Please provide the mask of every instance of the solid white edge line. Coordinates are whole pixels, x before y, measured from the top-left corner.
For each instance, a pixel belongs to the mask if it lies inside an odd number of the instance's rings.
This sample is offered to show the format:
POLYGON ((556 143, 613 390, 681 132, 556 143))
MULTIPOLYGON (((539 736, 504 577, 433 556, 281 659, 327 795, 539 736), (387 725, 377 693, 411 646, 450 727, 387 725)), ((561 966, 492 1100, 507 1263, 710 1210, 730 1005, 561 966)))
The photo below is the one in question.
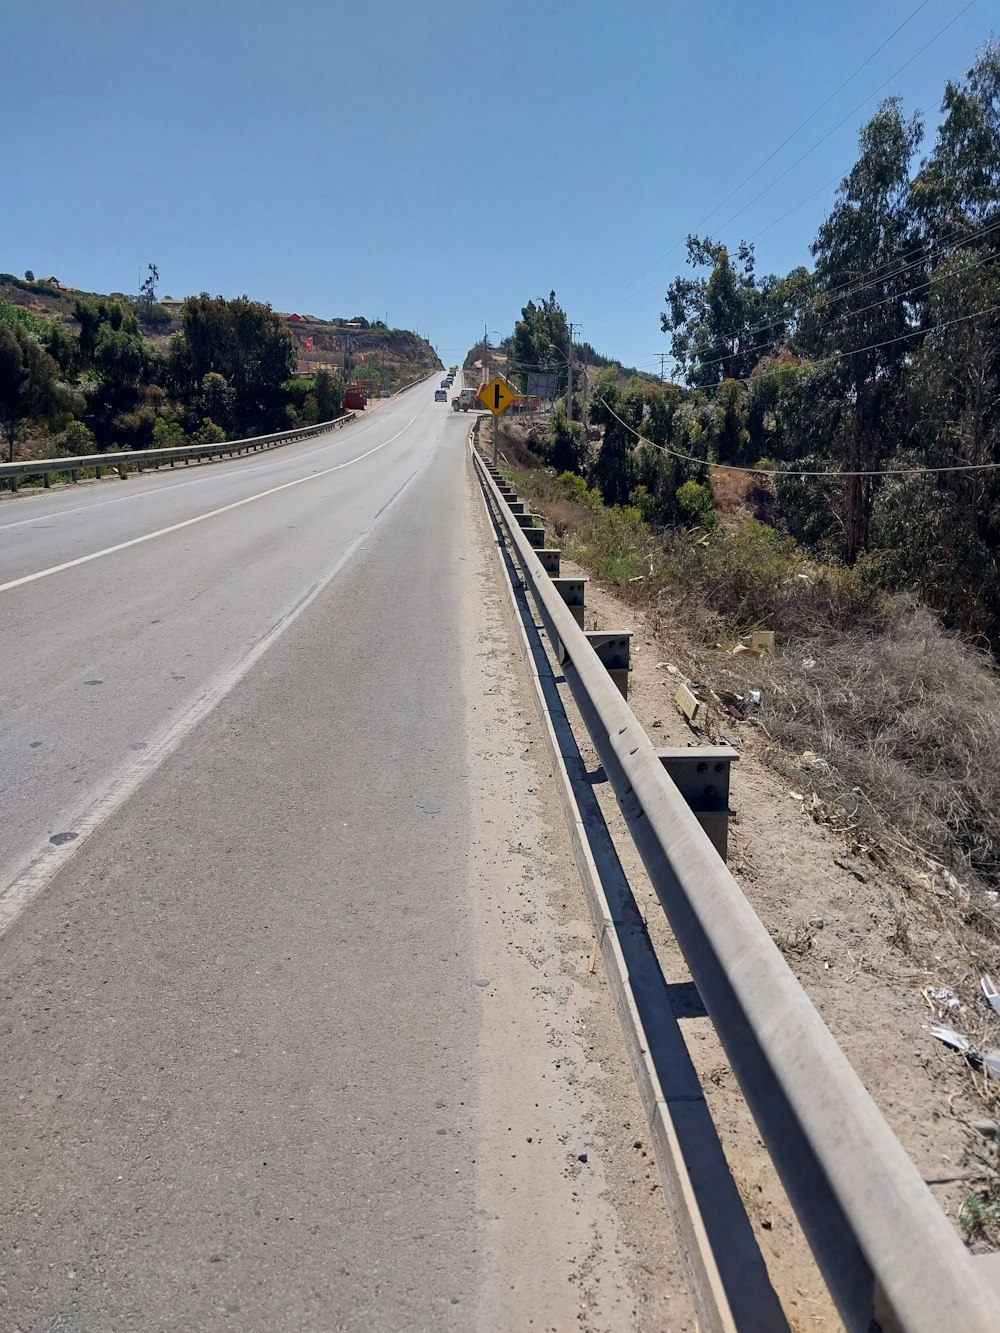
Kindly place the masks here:
POLYGON ((186 528, 282 491, 317 479, 343 469, 365 459, 398 439, 417 420, 414 415, 398 433, 355 458, 268 489, 216 509, 155 531, 22 577, 0 584, 0 594, 56 574, 186 528))
MULTIPOLYGON (((44 513, 6 523, 2 521, 2 509, 6 502, 0 502, 0 539, 7 532, 20 527, 55 520, 117 504, 132 503, 169 494, 176 490, 205 484, 211 480, 241 478, 256 471, 273 468, 275 464, 309 462, 317 452, 333 443, 340 444, 345 438, 341 430, 325 433, 297 443, 303 443, 306 449, 296 454, 289 454, 285 449, 230 457, 224 461, 229 464, 246 464, 221 471, 215 471, 214 463, 208 465, 212 470, 184 481, 168 482, 170 472, 161 473, 151 470, 131 478, 133 487, 139 480, 160 481, 164 484, 144 490, 136 489, 125 495, 119 495, 64 509, 56 508, 44 513)), ((349 442, 357 442, 378 425, 378 421, 368 420, 346 437, 349 442)), ((45 499, 45 492, 30 496, 22 489, 18 499, 45 499)), ((56 498, 72 492, 55 489, 56 498)))
POLYGON ((308 609, 329 585, 386 514, 390 512, 421 468, 416 469, 375 516, 368 528, 356 538, 321 579, 304 593, 237 662, 208 686, 171 724, 156 735, 145 751, 113 775, 101 793, 75 815, 69 814, 63 827, 77 834, 75 840, 56 846, 51 844, 33 852, 12 872, 5 888, 0 891, 0 938, 5 934, 31 903, 95 831, 131 797, 148 777, 152 776, 186 738, 243 679, 283 633, 308 609))

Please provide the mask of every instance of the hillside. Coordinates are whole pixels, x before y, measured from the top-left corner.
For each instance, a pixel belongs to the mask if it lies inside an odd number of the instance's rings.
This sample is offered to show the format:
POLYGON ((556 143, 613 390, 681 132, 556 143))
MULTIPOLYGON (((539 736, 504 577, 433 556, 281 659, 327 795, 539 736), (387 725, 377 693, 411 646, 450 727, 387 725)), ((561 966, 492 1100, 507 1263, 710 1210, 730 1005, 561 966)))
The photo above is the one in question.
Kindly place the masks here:
MULTIPOLYGON (((351 371, 366 379, 365 368, 371 366, 380 371, 392 388, 422 372, 439 368, 442 363, 427 340, 406 329, 390 329, 378 323, 365 328, 348 328, 346 321, 326 320, 292 311, 278 313, 295 341, 298 373, 306 375, 323 366, 345 373, 346 341, 349 334, 351 371)), ((171 336, 181 330, 183 302, 167 296, 144 315, 142 304, 122 293, 101 294, 81 291, 46 281, 27 282, 6 273, 0 274, 0 299, 25 308, 42 318, 59 321, 75 336, 80 330, 72 312, 76 298, 98 301, 119 300, 134 306, 143 340, 163 354, 167 351, 171 336)))

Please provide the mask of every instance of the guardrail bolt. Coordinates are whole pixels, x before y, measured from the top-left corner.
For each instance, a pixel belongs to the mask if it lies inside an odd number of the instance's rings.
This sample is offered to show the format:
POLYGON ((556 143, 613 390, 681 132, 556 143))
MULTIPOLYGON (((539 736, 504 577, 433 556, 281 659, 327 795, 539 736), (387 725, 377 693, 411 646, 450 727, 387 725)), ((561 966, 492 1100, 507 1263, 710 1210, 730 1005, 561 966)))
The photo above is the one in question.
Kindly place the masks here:
POLYGON ((585 631, 588 640, 624 698, 627 700, 631 631, 585 631))
POLYGON ((571 612, 578 626, 584 629, 584 620, 587 578, 553 577, 551 581, 554 587, 571 612))
POLYGON ((727 859, 729 818, 732 812, 729 806, 730 765, 739 759, 738 751, 728 746, 705 746, 701 747, 658 747, 655 751, 656 756, 699 822, 723 861, 727 859))

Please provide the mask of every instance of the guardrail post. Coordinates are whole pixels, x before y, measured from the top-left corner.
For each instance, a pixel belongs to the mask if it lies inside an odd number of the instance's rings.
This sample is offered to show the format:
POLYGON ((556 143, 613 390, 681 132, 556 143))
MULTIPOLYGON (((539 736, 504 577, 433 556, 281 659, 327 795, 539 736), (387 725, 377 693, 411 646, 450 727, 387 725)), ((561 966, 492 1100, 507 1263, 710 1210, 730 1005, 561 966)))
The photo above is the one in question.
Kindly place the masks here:
POLYGON ((525 514, 526 510, 526 506, 525 502, 516 500, 507 500, 506 502, 512 514, 516 516, 525 514))
POLYGON ((43 472, 43 488, 48 489, 50 488, 50 475, 48 471, 43 472))
POLYGON ((95 479, 100 479, 102 470, 99 465, 95 465, 95 479))
POLYGON ((576 622, 580 628, 584 629, 584 621, 586 586, 589 580, 585 578, 554 577, 550 580, 556 590, 573 615, 576 622))
POLYGON ((543 516, 528 512, 515 514, 519 527, 523 530, 534 528, 536 525, 536 520, 543 516))
POLYGON ((738 752, 729 745, 684 747, 656 747, 656 756, 704 830, 723 861, 727 859, 729 817, 732 813, 729 806, 730 772, 731 764, 739 759, 738 752))
POLYGON ((77 483, 79 478, 79 469, 70 469, 70 475, 72 483, 77 483))
POLYGON ((541 527, 530 527, 522 530, 529 543, 536 551, 542 549, 545 543, 545 530, 541 527))
POLYGON ((561 552, 560 548, 543 548, 537 550, 536 554, 544 570, 551 578, 559 577, 561 552))
POLYGON ((585 631, 586 637, 623 697, 627 700, 631 631, 585 631))

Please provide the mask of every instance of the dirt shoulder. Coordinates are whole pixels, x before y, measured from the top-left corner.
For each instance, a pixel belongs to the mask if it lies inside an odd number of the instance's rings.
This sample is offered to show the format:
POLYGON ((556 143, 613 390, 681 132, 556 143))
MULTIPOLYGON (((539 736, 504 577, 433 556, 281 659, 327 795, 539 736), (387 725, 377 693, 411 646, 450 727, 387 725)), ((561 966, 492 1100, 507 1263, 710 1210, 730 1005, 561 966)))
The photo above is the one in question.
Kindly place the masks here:
MULTIPOLYGON (((631 533, 628 511, 607 511, 599 532, 581 507, 569 504, 544 473, 515 471, 515 483, 555 530, 552 544, 568 547, 584 562, 590 550, 606 582, 564 558, 563 574, 589 576, 587 629, 633 630, 629 702, 655 744, 682 745, 728 742, 739 752, 731 793, 729 868, 942 1207, 974 1250, 995 1248, 999 1233, 996 1085, 931 1036, 929 1026, 947 1023, 984 1051, 998 1043, 996 1018, 979 989, 980 976, 997 973, 997 941, 991 926, 995 890, 973 875, 968 883, 913 844, 913 821, 893 824, 908 789, 883 790, 878 781, 841 791, 839 734, 810 730, 810 717, 772 737, 767 724, 791 676, 797 688, 820 688, 848 652, 846 638, 823 671, 779 641, 777 657, 732 656, 732 639, 714 643, 716 618, 679 588, 644 586, 646 565, 633 548, 657 540, 653 532, 631 533), (705 704, 696 730, 682 717, 673 699, 681 682, 691 685, 705 704)), ((836 1328, 840 1325, 709 1021, 690 1017, 683 1029, 739 1187, 790 1322, 797 1328, 836 1328)), ((688 979, 686 967, 608 791, 599 792, 609 825, 621 835, 619 849, 670 981, 688 979)), ((988 674, 955 648, 956 688, 961 694, 965 668, 989 694, 988 674)), ((891 671, 895 659, 876 644, 856 675, 891 671)), ((897 734, 906 731, 906 690, 899 689, 897 734)), ((941 633, 930 625, 925 651, 941 649, 941 633)), ((869 777, 889 773, 889 766, 874 754, 869 777)), ((851 706, 867 707, 863 689, 851 706)), ((925 713, 930 695, 915 702, 925 713)))
POLYGON ((476 1326, 485 1329, 566 1329, 693 1333, 696 1325, 673 1228, 664 1206, 644 1115, 603 971, 592 957, 593 933, 529 686, 521 668, 502 572, 474 478, 468 485, 470 542, 466 591, 469 769, 490 779, 476 784, 474 810, 477 963, 484 1007, 480 1093, 484 1114, 477 1163, 479 1206, 486 1234, 485 1277, 476 1326))

